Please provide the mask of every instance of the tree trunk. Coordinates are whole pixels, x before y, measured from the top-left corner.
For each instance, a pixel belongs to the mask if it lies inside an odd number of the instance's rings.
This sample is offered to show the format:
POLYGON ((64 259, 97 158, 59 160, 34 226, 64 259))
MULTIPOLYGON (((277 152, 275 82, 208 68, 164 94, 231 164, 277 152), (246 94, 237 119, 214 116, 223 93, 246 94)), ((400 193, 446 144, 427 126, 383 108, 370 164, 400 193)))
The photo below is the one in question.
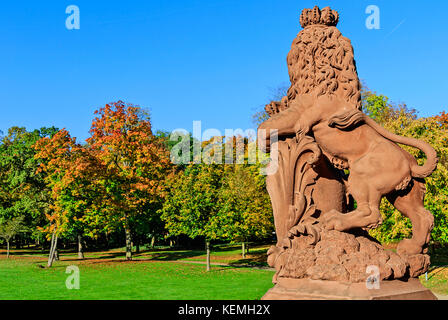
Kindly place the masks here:
POLYGON ((207 272, 210 271, 211 267, 210 269, 210 241, 208 240, 206 240, 206 270, 207 272))
POLYGON ((243 240, 242 245, 242 258, 245 259, 246 257, 246 250, 245 243, 243 240))
POLYGON ((140 237, 138 236, 136 236, 136 254, 139 254, 140 252, 140 237))
POLYGON ((154 249, 155 241, 155 236, 153 236, 151 240, 151 248, 154 249))
POLYGON ((16 249, 21 249, 21 243, 20 239, 21 241, 20 237, 16 236, 15 239, 16 245, 16 249))
POLYGON ((5 241, 7 242, 7 257, 9 260, 10 250, 10 245, 9 240, 5 241))
POLYGON ((82 243, 82 239, 81 235, 78 235, 78 259, 83 260, 84 258, 83 247, 82 243))
POLYGON ((47 267, 51 267, 55 259, 55 256, 57 252, 57 243, 58 237, 54 232, 51 239, 49 258, 48 259, 47 267))
POLYGON ((109 237, 108 233, 105 234, 106 240, 106 248, 108 251, 110 246, 109 243, 109 237))
POLYGON ((53 262, 54 246, 54 242, 55 234, 53 233, 51 238, 50 245, 50 249, 49 253, 47 266, 50 267, 51 267, 53 262))
POLYGON ((55 261, 59 261, 59 254, 57 246, 56 245, 54 252, 54 259, 55 261))
POLYGON ((128 227, 125 231, 126 233, 126 260, 128 261, 132 260, 132 245, 131 232, 128 227))

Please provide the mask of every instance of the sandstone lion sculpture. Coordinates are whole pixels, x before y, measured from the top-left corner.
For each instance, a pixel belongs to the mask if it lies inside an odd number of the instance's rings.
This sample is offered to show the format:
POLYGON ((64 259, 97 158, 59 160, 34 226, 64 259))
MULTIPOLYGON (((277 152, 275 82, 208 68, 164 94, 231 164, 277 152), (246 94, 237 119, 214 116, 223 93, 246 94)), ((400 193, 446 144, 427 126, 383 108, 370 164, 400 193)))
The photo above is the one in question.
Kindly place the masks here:
POLYGON ((438 159, 435 150, 425 142, 410 138, 398 136, 387 131, 363 113, 361 107, 361 88, 351 43, 336 27, 339 20, 339 14, 328 7, 321 10, 316 8, 303 10, 300 20, 303 29, 294 40, 287 58, 291 86, 286 96, 280 101, 274 101, 265 107, 271 118, 261 124, 258 131, 259 147, 270 152, 270 135, 275 129, 278 134, 279 171, 268 178, 267 185, 273 206, 278 244, 269 250, 268 263, 277 269, 274 283, 278 277, 303 278, 359 282, 365 280, 365 266, 372 264, 380 265, 381 279, 399 279, 405 277, 415 277, 426 271, 429 265, 429 258, 426 254, 434 219, 431 213, 424 208, 425 180, 437 167, 438 159), (383 223, 378 205, 383 197, 387 198, 400 212, 411 220, 413 228, 412 238, 400 242, 396 253, 386 251, 365 232, 383 223), (419 149, 426 154, 427 159, 424 165, 419 166, 413 156, 401 148, 398 144, 408 145, 419 149), (350 199, 356 200, 356 208, 350 203, 350 199))

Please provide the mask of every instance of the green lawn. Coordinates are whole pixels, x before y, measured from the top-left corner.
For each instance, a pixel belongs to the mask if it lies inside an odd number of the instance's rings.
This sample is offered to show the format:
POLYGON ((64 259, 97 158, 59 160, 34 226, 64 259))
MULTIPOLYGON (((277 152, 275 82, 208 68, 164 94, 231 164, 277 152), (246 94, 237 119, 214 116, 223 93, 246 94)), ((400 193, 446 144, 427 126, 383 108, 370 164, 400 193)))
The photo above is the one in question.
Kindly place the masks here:
POLYGON ((428 271, 427 280, 424 274, 420 278, 422 284, 434 292, 443 295, 448 296, 448 248, 440 248, 434 252, 430 252, 431 260, 431 265, 428 271))
MULTIPOLYGON (((273 271, 229 266, 213 266, 211 272, 206 272, 204 265, 176 262, 173 255, 165 261, 149 260, 149 253, 143 254, 142 261, 125 262, 122 255, 116 256, 114 252, 107 253, 87 254, 91 258, 81 262, 73 258, 73 254, 61 255, 61 261, 55 262, 54 266, 49 269, 40 267, 46 264, 45 257, 37 255, 32 256, 23 252, 19 255, 6 260, 4 255, 0 257, 0 299, 35 299, 39 300, 66 299, 126 299, 189 300, 238 299, 251 300, 260 299, 272 285, 273 271), (71 265, 79 266, 80 273, 80 290, 67 290, 65 283, 69 275, 65 273, 66 267, 71 265)), ((179 251, 174 255, 179 257, 179 251)), ((162 255, 167 256, 166 252, 162 255)))
MULTIPOLYGON (((211 260, 213 264, 211 272, 206 272, 204 262, 205 256, 202 250, 176 250, 165 248, 154 250, 145 250, 138 254, 134 254, 134 262, 124 262, 124 248, 106 251, 86 253, 86 259, 81 261, 76 258, 76 253, 61 251, 61 261, 57 261, 51 269, 43 268, 46 264, 46 254, 32 249, 14 250, 10 259, 6 259, 3 249, 0 253, 0 300, 9 299, 38 300, 69 299, 104 300, 124 300, 128 299, 139 300, 252 300, 260 299, 272 285, 273 271, 256 268, 251 268, 246 266, 265 267, 267 246, 253 247, 246 259, 242 259, 240 246, 228 246, 214 247, 211 260), (67 277, 66 268, 71 265, 79 266, 80 273, 80 290, 67 290, 65 283, 67 277)), ((423 274, 420 279, 423 285, 440 294, 448 295, 448 255, 445 251, 431 255, 432 265, 428 273, 428 282, 423 274)))
POLYGON ((431 267, 428 273, 428 279, 426 282, 426 278, 424 275, 420 277, 420 280, 423 285, 431 290, 436 293, 448 296, 448 267, 431 267))

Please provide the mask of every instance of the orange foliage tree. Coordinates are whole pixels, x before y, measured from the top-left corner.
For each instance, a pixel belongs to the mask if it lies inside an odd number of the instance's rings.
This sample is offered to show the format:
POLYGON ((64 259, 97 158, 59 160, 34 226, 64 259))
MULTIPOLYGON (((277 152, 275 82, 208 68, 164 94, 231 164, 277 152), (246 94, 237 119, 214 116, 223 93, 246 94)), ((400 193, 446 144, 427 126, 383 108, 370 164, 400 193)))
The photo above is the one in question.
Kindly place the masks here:
POLYGON ((162 141, 152 134, 149 114, 139 107, 119 102, 108 104, 95 112, 96 116, 92 123, 90 132, 91 136, 87 140, 88 146, 96 157, 104 170, 97 182, 105 189, 103 201, 107 216, 109 225, 123 226, 126 237, 126 260, 132 260, 132 244, 131 237, 133 230, 138 223, 139 218, 149 219, 148 215, 156 215, 158 209, 161 205, 163 182, 171 167, 169 153, 162 141))
POLYGON ((442 111, 439 115, 435 116, 436 120, 439 122, 442 127, 447 128, 448 128, 448 113, 447 113, 444 111, 442 111))
POLYGON ((75 180, 78 171, 75 170, 82 160, 82 147, 76 143, 76 139, 71 137, 68 131, 62 129, 56 133, 53 137, 44 137, 37 141, 33 146, 36 151, 35 157, 39 162, 38 172, 45 172, 45 182, 51 191, 51 202, 45 215, 49 224, 39 229, 51 238, 50 252, 48 262, 50 268, 56 256, 58 237, 66 232, 71 225, 69 223, 69 212, 67 209, 67 202, 64 196, 71 181, 75 180))

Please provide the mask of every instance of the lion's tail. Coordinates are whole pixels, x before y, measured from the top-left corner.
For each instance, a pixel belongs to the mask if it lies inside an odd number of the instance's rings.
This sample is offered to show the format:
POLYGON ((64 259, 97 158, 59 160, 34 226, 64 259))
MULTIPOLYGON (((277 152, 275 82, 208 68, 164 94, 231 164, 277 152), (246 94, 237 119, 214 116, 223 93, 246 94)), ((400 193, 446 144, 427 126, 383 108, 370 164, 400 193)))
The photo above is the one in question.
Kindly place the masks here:
POLYGON ((432 146, 425 142, 417 139, 399 136, 388 131, 379 125, 369 117, 357 109, 351 109, 335 115, 329 120, 328 125, 342 130, 346 130, 352 128, 358 124, 365 123, 376 131, 385 138, 393 142, 406 145, 417 148, 424 152, 427 156, 427 160, 423 166, 419 166, 418 164, 411 164, 411 173, 414 178, 425 178, 431 175, 435 170, 439 160, 436 152, 432 146))
POLYGON ((435 150, 431 145, 423 141, 412 138, 399 136, 392 133, 388 131, 379 125, 372 119, 364 114, 364 122, 374 129, 376 131, 385 138, 392 141, 396 143, 402 144, 417 148, 425 153, 427 159, 424 165, 420 166, 417 164, 412 164, 410 169, 413 177, 416 178, 424 178, 428 177, 436 170, 439 159, 435 150))

